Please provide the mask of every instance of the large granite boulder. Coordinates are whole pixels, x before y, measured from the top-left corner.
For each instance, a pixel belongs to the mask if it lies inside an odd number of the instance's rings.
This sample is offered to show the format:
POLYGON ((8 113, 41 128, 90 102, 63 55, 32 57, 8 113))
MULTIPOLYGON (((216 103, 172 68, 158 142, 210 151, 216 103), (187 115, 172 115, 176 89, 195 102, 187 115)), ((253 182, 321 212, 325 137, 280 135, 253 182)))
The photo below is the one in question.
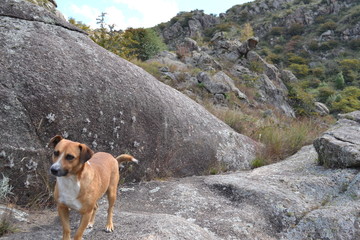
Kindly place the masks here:
MULTIPOLYGON (((316 150, 311 146, 306 146, 293 156, 282 162, 248 171, 220 175, 206 176, 128 184, 119 188, 119 198, 114 214, 115 233, 107 234, 103 230, 106 219, 107 203, 105 199, 101 200, 94 228, 86 233, 84 239, 125 239, 129 240, 146 239, 204 240, 211 239, 273 240, 338 239, 348 240, 360 238, 359 223, 360 199, 360 178, 359 171, 355 169, 328 169, 322 166, 318 166, 316 150)), ((3 240, 18 239, 34 239, 43 240, 60 238, 61 230, 55 210, 43 212, 37 221, 21 225, 26 232, 8 236, 3 240), (37 229, 28 227, 36 224, 37 229)), ((75 228, 79 221, 79 215, 74 214, 70 225, 75 228)))
POLYGON ((19 197, 18 202, 23 204, 33 201, 36 193, 39 199, 51 191, 48 182, 48 168, 50 164, 50 150, 46 146, 50 138, 57 134, 89 145, 93 150, 110 152, 114 155, 126 152, 132 154, 142 162, 139 166, 127 169, 127 180, 138 180, 172 176, 185 176, 208 173, 209 168, 225 165, 229 169, 248 169, 255 154, 257 144, 252 140, 235 132, 188 97, 160 82, 140 68, 98 46, 83 32, 43 8, 22 0, 2 0, 0 6, 1 29, 0 34, 0 117, 0 170, 12 180, 11 184, 19 197))
POLYGON ((319 155, 319 160, 320 164, 330 167, 335 168, 339 168, 360 167, 360 111, 355 111, 355 112, 340 115, 340 119, 333 127, 328 130, 320 137, 314 141, 314 145, 319 155))

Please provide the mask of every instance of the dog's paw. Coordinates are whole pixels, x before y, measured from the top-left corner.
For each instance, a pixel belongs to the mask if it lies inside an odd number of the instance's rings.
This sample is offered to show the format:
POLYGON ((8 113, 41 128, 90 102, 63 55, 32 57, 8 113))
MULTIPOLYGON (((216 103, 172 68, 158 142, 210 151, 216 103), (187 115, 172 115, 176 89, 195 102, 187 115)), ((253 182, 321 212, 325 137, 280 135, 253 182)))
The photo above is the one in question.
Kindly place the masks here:
POLYGON ((94 223, 93 225, 93 223, 89 223, 87 227, 89 229, 93 228, 94 223))
POLYGON ((113 225, 107 225, 105 229, 105 232, 110 233, 114 231, 114 229, 113 225))

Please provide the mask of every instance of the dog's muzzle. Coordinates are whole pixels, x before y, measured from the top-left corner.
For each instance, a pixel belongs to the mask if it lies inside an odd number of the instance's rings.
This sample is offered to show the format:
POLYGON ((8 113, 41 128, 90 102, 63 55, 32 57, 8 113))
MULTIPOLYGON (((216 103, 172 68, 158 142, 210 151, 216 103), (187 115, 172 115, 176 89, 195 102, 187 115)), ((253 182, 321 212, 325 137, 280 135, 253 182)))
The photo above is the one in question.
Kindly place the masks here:
POLYGON ((66 176, 68 173, 68 171, 61 168, 61 166, 57 164, 53 164, 50 169, 52 175, 53 174, 55 176, 59 177, 66 176))

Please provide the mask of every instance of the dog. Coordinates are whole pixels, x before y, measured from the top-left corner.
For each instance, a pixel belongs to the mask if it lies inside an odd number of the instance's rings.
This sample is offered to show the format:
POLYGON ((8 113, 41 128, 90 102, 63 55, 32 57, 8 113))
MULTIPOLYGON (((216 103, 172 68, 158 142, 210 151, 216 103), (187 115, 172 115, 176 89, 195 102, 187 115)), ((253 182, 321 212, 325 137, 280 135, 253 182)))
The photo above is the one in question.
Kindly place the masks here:
POLYGON ((106 192, 109 206, 108 209, 107 221, 105 229, 106 232, 112 232, 114 229, 112 218, 113 214, 113 209, 116 198, 117 188, 120 176, 119 171, 119 165, 122 162, 130 162, 139 163, 132 155, 123 154, 115 158, 111 154, 103 152, 94 153, 87 145, 65 139, 57 135, 50 140, 50 144, 54 149, 52 158, 53 162, 50 171, 57 178, 54 193, 54 197, 56 201, 58 213, 62 224, 63 232, 63 240, 70 240, 71 233, 69 219, 69 208, 78 211, 81 215, 81 219, 80 224, 74 236, 74 240, 81 240, 84 232, 87 227, 93 227, 96 211, 98 207, 97 202, 106 192))

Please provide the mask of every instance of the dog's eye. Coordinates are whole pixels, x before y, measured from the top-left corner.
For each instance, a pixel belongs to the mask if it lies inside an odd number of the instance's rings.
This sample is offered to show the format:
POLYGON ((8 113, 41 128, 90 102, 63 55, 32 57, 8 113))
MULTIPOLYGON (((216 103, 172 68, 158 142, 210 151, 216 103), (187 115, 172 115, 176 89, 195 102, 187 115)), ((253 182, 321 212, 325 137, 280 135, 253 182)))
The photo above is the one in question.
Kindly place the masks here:
POLYGON ((73 155, 67 154, 69 155, 66 155, 65 159, 66 157, 66 160, 70 161, 74 159, 75 157, 73 155))
POLYGON ((55 157, 59 156, 59 151, 54 151, 53 155, 54 153, 54 156, 57 156, 55 157))

